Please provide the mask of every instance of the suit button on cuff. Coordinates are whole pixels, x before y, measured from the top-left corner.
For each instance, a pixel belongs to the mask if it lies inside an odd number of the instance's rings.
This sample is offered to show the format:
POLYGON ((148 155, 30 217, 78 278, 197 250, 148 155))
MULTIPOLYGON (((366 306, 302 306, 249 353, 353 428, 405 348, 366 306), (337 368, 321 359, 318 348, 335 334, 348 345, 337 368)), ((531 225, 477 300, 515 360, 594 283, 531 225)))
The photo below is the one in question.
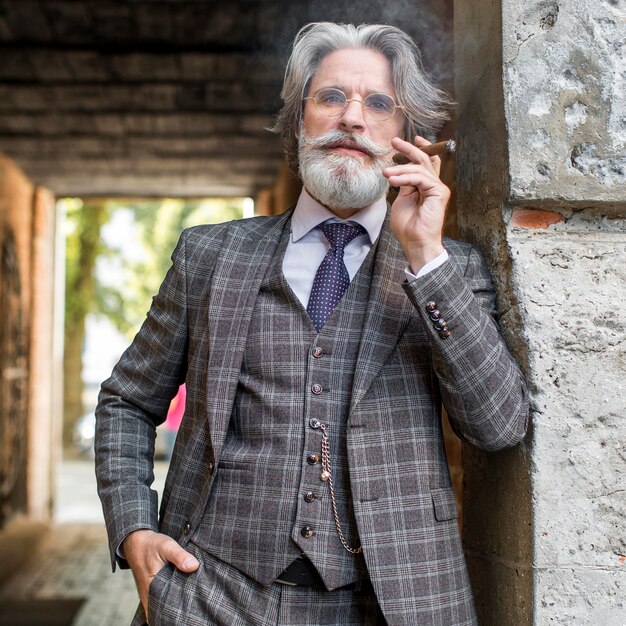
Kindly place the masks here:
POLYGON ((430 319, 433 321, 437 321, 441 316, 441 314, 439 310, 434 310, 430 312, 430 319))
POLYGON ((437 306, 436 302, 434 301, 429 301, 426 305, 426 311, 430 312, 436 310, 437 306))
POLYGON ((437 320, 434 324, 435 329, 439 330, 443 330, 447 328, 447 324, 445 320, 441 319, 437 320))
POLYGON ((300 533, 303 537, 308 539, 312 537, 316 534, 315 533, 313 528, 309 526, 306 526, 301 529, 300 533))
POLYGON ((450 336, 451 332, 446 328, 444 329, 439 331, 439 336, 443 339, 445 339, 450 336))

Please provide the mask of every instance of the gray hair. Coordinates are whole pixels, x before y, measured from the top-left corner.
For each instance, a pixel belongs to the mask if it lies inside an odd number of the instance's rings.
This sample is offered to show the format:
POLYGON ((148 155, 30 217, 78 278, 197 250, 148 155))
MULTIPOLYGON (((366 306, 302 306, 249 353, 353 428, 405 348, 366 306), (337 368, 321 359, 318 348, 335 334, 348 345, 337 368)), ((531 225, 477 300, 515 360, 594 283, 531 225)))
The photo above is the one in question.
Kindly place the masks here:
POLYGON ((281 96, 284 104, 277 116, 275 124, 269 129, 281 136, 288 163, 293 172, 298 172, 298 142, 296 136, 300 129, 303 107, 303 97, 307 95, 310 82, 321 61, 329 54, 337 50, 365 48, 380 52, 389 60, 396 101, 405 108, 404 139, 412 142, 416 134, 432 136, 449 117, 448 110, 452 102, 446 93, 434 86, 423 68, 420 52, 415 43, 406 33, 395 27, 383 24, 361 25, 315 22, 305 26, 296 34, 291 55, 287 63, 281 96))

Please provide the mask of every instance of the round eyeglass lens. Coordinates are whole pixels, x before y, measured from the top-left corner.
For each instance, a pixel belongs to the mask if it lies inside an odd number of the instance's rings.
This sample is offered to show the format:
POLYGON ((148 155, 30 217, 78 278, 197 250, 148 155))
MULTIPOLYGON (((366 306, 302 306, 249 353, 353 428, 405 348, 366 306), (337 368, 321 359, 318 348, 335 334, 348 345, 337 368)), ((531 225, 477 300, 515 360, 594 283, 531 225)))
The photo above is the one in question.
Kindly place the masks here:
POLYGON ((395 101, 388 95, 380 93, 377 93, 368 95, 363 102, 363 106, 366 114, 371 118, 377 120, 385 120, 392 116, 396 109, 395 101))
POLYGON ((345 94, 341 90, 330 88, 319 90, 314 98, 315 103, 320 113, 328 115, 338 115, 346 107, 347 101, 345 94))

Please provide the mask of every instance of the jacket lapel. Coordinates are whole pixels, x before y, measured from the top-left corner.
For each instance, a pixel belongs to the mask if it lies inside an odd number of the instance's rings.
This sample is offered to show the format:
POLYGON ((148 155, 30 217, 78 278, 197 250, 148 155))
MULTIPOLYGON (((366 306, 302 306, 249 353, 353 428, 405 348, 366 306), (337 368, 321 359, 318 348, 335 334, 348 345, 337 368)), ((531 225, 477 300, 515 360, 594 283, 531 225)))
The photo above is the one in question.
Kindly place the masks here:
POLYGON ((388 215, 379 238, 366 313, 357 360, 351 400, 351 412, 363 397, 394 349, 409 321, 413 309, 401 286, 404 276, 403 270, 406 265, 406 260, 400 245, 389 227, 388 215))
POLYGON ((215 460, 219 459, 232 410, 251 318, 261 283, 278 244, 282 232, 291 216, 291 211, 274 219, 252 220, 232 228, 223 244, 215 265, 208 305, 208 317, 209 349, 207 364, 207 406, 211 423, 211 441, 215 460))

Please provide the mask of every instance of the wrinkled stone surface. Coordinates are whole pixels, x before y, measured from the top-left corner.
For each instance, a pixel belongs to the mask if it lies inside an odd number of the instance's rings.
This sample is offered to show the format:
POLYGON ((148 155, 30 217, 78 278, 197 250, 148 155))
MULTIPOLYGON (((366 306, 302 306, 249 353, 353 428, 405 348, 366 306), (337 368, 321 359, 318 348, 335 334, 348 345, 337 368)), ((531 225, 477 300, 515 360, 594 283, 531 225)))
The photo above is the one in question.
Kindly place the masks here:
POLYGON ((535 624, 626 624, 626 565, 626 535, 623 528, 626 517, 626 409, 626 233, 616 227, 615 221, 592 212, 579 212, 528 238, 526 230, 512 227, 509 236, 513 275, 524 316, 524 335, 528 345, 530 381, 533 392, 532 501, 534 524, 535 624))
POLYGON ((626 103, 624 96, 625 41, 624 16, 620 3, 607 1, 533 0, 526 2, 508 0, 504 2, 503 39, 505 106, 508 128, 509 161, 512 199, 620 201, 623 197, 626 182, 625 127, 626 103))

